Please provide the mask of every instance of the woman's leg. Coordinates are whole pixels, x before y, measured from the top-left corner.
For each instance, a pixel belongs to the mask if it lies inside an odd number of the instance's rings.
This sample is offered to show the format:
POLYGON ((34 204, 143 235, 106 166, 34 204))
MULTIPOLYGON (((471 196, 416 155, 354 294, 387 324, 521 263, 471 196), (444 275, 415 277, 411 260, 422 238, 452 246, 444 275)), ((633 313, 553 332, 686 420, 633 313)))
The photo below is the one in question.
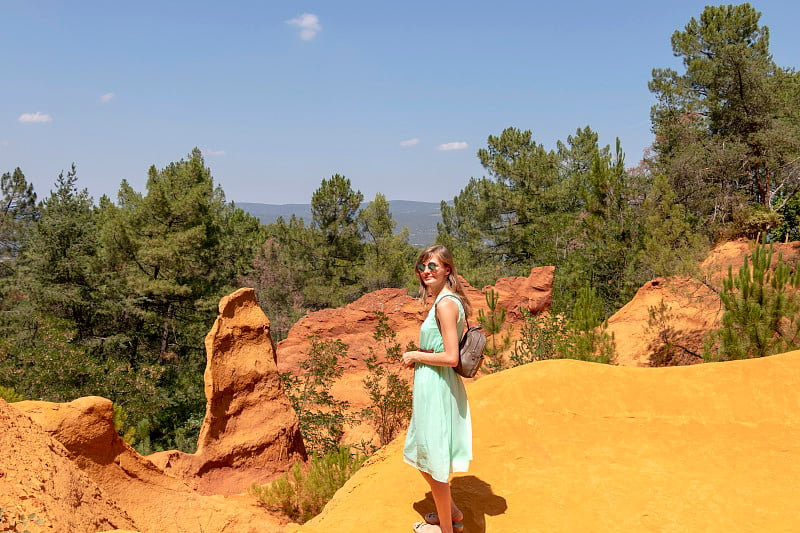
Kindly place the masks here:
POLYGON ((425 472, 421 473, 430 486, 431 490, 439 517, 439 527, 443 533, 453 533, 452 524, 453 509, 456 509, 455 504, 452 499, 450 486, 449 483, 437 481, 425 472))

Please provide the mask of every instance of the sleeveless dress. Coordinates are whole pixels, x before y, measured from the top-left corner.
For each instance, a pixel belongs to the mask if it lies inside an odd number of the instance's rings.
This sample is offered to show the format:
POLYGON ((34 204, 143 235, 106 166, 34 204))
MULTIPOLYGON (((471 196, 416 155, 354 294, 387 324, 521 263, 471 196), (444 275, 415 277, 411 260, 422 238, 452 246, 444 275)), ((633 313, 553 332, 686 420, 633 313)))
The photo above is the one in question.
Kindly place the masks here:
MULTIPOLYGON (((461 378, 452 367, 438 366, 416 363, 414 372, 412 414, 404 446, 404 461, 420 470, 429 474, 437 481, 448 482, 450 472, 466 472, 472 457, 472 433, 470 413, 465 388, 461 378)), ((420 331, 420 348, 440 353, 444 351, 443 340, 435 318, 435 305, 444 297, 451 297, 458 302, 459 311, 457 330, 460 338, 464 331, 465 315, 461 301, 452 293, 442 290, 422 324, 420 331)))

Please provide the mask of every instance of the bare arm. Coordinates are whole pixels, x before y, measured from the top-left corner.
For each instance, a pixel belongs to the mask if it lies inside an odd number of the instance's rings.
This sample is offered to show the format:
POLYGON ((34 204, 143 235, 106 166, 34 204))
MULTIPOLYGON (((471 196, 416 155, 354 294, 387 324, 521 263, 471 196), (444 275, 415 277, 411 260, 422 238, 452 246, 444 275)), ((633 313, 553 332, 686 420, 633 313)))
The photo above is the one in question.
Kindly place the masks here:
POLYGON ((440 300, 436 307, 435 313, 438 319, 440 331, 443 339, 444 352, 436 353, 430 353, 418 351, 405 352, 402 357, 404 366, 411 367, 415 362, 419 362, 435 366, 444 366, 455 367, 459 360, 459 340, 457 326, 459 311, 458 305, 452 298, 448 297, 440 300))

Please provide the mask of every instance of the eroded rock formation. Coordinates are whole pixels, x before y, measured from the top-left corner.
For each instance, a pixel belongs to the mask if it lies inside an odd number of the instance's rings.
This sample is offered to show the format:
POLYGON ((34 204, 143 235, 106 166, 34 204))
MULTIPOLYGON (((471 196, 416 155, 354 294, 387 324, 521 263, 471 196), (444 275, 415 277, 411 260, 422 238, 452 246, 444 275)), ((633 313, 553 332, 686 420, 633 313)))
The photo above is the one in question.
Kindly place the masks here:
POLYGON ((184 480, 203 494, 236 494, 244 492, 254 483, 263 483, 286 471, 293 462, 306 457, 296 415, 284 393, 277 370, 274 345, 270 336, 269 320, 257 304, 253 289, 243 288, 222 299, 219 305, 219 315, 205 339, 207 362, 204 378, 207 403, 205 418, 201 427, 196 454, 189 454, 173 451, 155 454, 149 458, 166 472, 184 480))

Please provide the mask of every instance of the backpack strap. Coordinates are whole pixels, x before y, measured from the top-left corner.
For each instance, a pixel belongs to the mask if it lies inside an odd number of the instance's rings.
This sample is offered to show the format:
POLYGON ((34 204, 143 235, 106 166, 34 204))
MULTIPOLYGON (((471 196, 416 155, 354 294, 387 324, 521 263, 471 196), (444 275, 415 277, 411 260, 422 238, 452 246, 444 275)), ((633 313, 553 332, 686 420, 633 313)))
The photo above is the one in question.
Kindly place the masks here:
MULTIPOLYGON (((437 327, 438 327, 441 334, 441 329, 437 313, 435 308, 439 301, 444 298, 449 297, 455 299, 461 306, 463 311, 463 304, 458 296, 454 294, 450 293, 446 293, 434 303, 434 315, 437 323, 437 327)), ((469 328, 469 323, 465 313, 464 314, 465 318, 465 322, 464 335, 466 332, 469 328)))

